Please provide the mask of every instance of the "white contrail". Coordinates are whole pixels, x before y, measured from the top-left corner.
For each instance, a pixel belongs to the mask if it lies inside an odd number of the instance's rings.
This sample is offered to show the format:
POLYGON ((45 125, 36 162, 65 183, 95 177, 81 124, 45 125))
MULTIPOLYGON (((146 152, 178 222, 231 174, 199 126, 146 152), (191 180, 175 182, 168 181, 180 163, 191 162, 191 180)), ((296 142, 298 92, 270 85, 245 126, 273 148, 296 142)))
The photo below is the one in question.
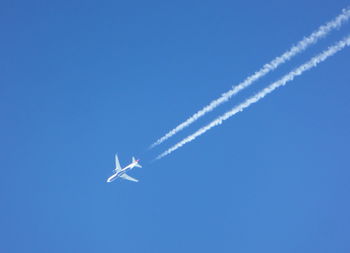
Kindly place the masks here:
POLYGON ((264 65, 261 69, 245 79, 245 80, 236 86, 233 86, 232 89, 222 94, 218 99, 214 100, 208 105, 204 107, 186 120, 170 131, 150 146, 152 148, 160 144, 177 133, 191 124, 221 104, 229 100, 232 96, 236 94, 243 89, 249 86, 254 82, 276 68, 280 65, 289 60, 294 56, 304 50, 309 46, 317 42, 321 38, 325 36, 334 29, 338 28, 345 22, 350 18, 350 9, 349 8, 342 10, 341 14, 331 21, 321 26, 307 37, 300 41, 294 46, 293 46, 287 51, 270 62, 264 65))
POLYGON ((344 48, 345 47, 350 45, 350 35, 318 55, 314 57, 310 60, 287 74, 277 81, 268 86, 258 93, 232 109, 221 116, 217 118, 207 125, 201 128, 196 132, 189 136, 184 139, 158 156, 156 159, 159 159, 171 153, 177 149, 181 147, 187 143, 192 141, 212 128, 219 125, 224 121, 228 119, 237 113, 242 111, 248 107, 252 104, 257 102, 273 91, 277 88, 284 85, 288 82, 293 80, 297 76, 301 75, 305 71, 317 66, 317 65, 344 48))

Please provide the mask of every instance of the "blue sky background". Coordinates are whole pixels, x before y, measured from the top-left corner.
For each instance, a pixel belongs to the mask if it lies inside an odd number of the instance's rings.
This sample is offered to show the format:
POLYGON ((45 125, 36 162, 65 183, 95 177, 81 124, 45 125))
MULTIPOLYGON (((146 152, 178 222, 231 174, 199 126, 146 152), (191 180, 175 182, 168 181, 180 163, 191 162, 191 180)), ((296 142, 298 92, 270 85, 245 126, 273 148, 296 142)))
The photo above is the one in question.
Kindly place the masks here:
POLYGON ((162 160, 150 163, 154 157, 201 126, 256 92, 350 32, 349 23, 260 81, 159 147, 148 151, 148 146, 187 117, 274 58, 322 24, 338 15, 350 2, 341 0, 303 1, 21 1, 3 0, 0 5, 1 58, 0 95, 1 135, 0 150, 1 166, 0 189, 0 252, 269 252, 319 252, 350 252, 349 156, 350 130, 349 68, 350 48, 346 49, 216 128, 162 160), (116 151, 123 165, 129 163, 133 154, 141 159, 142 169, 136 169, 130 174, 141 180, 138 184, 119 180, 107 185, 105 181, 112 173, 116 151))

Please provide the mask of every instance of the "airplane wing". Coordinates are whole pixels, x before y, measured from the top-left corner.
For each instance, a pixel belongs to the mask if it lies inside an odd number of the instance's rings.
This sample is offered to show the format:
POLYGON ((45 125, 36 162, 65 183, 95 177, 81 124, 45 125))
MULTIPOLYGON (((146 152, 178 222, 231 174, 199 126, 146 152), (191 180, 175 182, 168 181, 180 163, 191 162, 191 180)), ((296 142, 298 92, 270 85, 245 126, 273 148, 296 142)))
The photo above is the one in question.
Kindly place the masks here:
POLYGON ((127 173, 126 175, 125 173, 120 176, 120 177, 124 179, 136 182, 138 182, 138 180, 132 177, 127 175, 127 173))
POLYGON ((123 168, 121 168, 117 154, 115 156, 115 164, 116 166, 115 171, 119 171, 123 168))

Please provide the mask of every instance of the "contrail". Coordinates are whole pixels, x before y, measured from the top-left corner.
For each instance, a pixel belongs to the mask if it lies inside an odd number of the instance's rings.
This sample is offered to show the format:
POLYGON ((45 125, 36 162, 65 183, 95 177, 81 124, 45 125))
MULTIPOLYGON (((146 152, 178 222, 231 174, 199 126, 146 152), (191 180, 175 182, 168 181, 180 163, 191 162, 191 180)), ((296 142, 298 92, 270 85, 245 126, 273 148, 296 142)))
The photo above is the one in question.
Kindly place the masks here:
POLYGON ((152 148, 160 144, 177 133, 191 124, 221 104, 229 100, 232 96, 236 94, 243 89, 249 86, 254 82, 279 66, 289 60, 294 56, 303 51, 309 46, 317 42, 321 38, 325 36, 334 29, 338 28, 345 22, 350 18, 350 10, 348 7, 347 9, 343 9, 341 14, 334 19, 324 25, 321 26, 315 31, 300 41, 294 46, 293 46, 287 51, 270 62, 266 64, 259 70, 252 75, 248 77, 242 82, 236 86, 233 86, 232 89, 222 94, 218 99, 214 100, 186 120, 170 131, 151 145, 150 148, 152 148))
POLYGON ((301 75, 305 71, 309 70, 317 65, 344 48, 345 47, 350 45, 350 35, 344 39, 338 42, 310 60, 287 74, 277 81, 268 86, 258 93, 232 109, 221 116, 217 118, 207 125, 201 128, 196 132, 189 136, 184 139, 158 156, 156 160, 160 159, 176 150, 181 147, 187 143, 192 141, 212 128, 221 124, 228 119, 237 113, 242 111, 248 107, 252 104, 257 102, 273 91, 277 88, 284 85, 288 82, 293 80, 297 76, 301 75))

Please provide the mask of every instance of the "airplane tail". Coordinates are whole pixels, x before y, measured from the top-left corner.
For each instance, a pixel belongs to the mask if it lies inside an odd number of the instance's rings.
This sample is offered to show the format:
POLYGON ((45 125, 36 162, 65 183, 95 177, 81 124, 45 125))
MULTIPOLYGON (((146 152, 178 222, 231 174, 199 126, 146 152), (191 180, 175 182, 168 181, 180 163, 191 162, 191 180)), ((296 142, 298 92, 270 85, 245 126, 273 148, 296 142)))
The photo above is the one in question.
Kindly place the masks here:
POLYGON ((132 157, 132 163, 135 163, 136 161, 136 165, 134 166, 141 168, 143 167, 137 162, 139 161, 134 158, 136 157, 132 157))

